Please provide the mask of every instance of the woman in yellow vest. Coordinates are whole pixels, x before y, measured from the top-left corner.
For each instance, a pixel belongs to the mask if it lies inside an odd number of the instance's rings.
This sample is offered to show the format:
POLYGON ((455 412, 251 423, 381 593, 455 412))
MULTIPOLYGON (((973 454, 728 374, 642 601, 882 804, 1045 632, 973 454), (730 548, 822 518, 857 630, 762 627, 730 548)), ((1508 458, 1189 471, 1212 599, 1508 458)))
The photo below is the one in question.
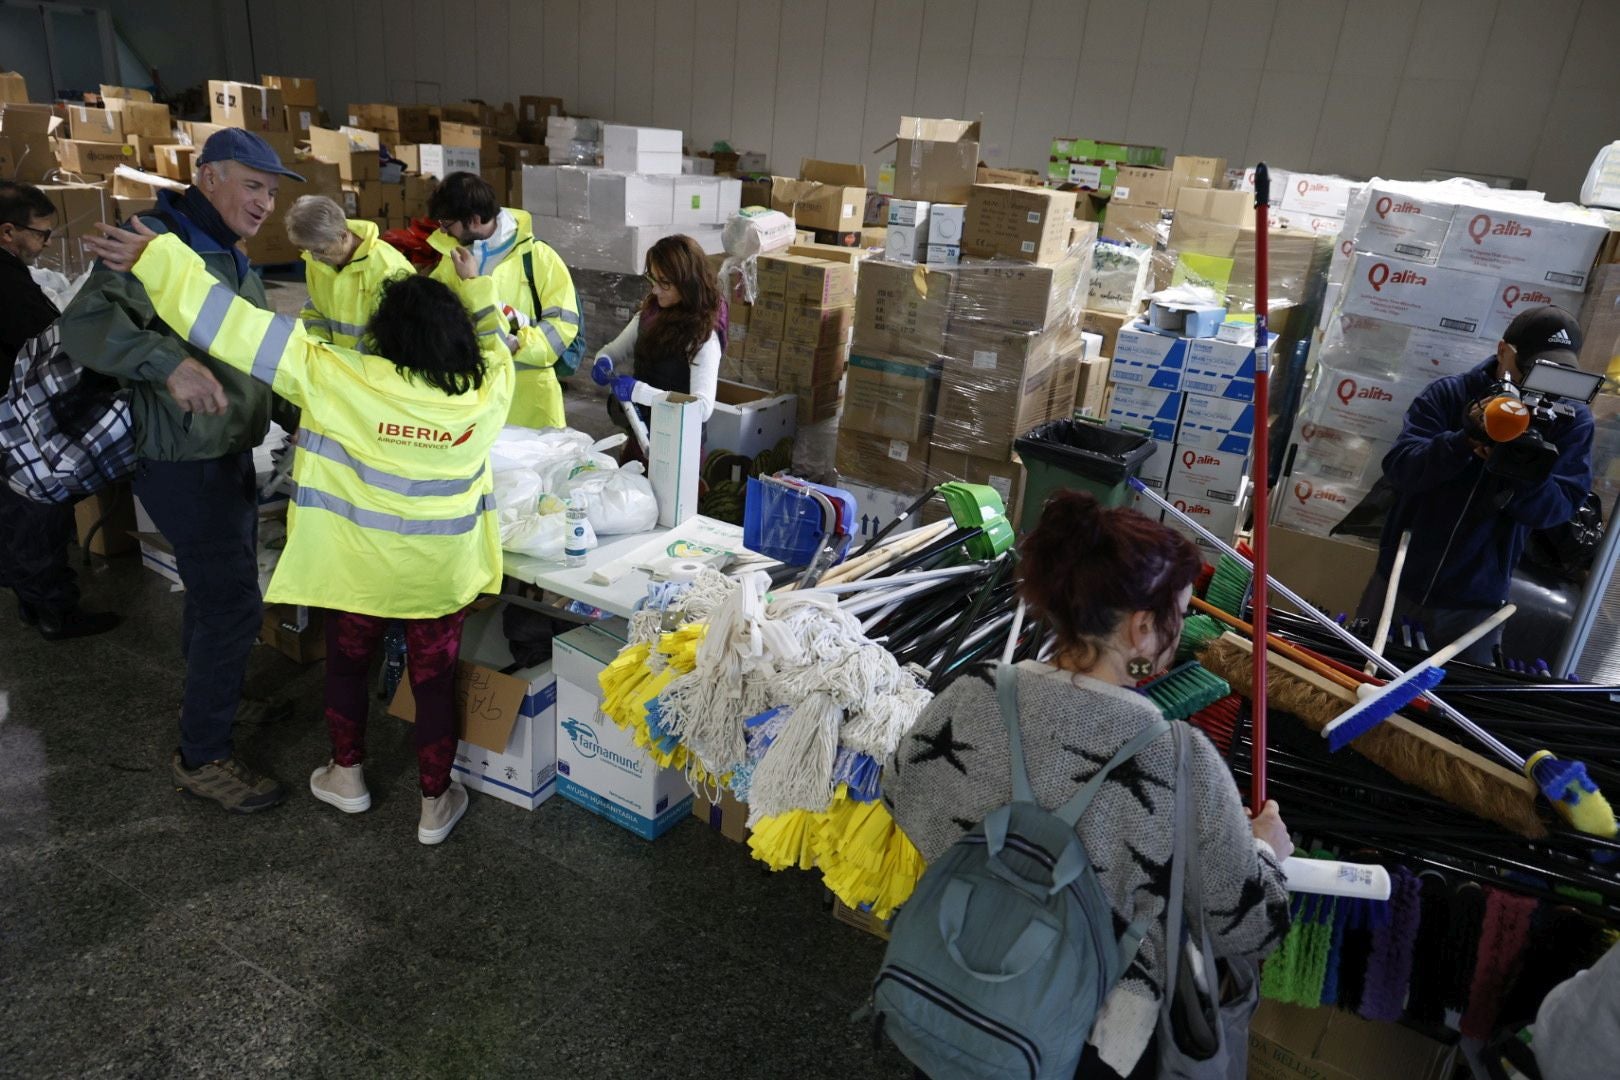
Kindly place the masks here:
POLYGON ((128 232, 107 227, 85 245, 115 271, 131 271, 145 288, 158 315, 196 347, 268 384, 304 412, 293 473, 297 486, 288 515, 288 542, 268 589, 267 602, 330 608, 327 626, 326 714, 334 748, 332 761, 311 776, 312 794, 350 814, 368 809, 371 800, 362 775, 369 663, 389 619, 405 619, 411 680, 417 708, 415 734, 423 799, 417 839, 428 845, 445 839, 467 808, 467 793, 450 775, 456 742, 453 689, 463 611, 479 594, 499 591, 502 563, 488 454, 510 406, 514 377, 511 355, 500 334, 494 282, 477 274, 469 253, 452 254, 458 274, 453 287, 413 274, 388 283, 357 350, 315 340, 295 318, 257 309, 218 284, 199 258, 174 237, 156 236, 136 220, 128 232))
POLYGON ((302 250, 309 300, 299 316, 311 336, 345 348, 356 349, 379 302, 385 283, 398 276, 415 274, 414 268, 396 248, 381 239, 377 225, 369 220, 347 220, 341 206, 326 196, 308 195, 299 197, 288 210, 285 226, 289 240, 302 250))

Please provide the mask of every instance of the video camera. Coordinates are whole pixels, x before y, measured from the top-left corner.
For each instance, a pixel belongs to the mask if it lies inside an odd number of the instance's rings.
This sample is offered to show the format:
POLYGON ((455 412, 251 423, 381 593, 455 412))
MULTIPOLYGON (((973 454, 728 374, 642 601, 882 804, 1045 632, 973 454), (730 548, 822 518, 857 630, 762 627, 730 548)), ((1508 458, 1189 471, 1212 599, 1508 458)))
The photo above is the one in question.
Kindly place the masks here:
POLYGON ((1482 415, 1480 435, 1494 445, 1486 461, 1487 472, 1519 483, 1538 483, 1550 475, 1560 450, 1547 436, 1557 415, 1574 415, 1573 400, 1590 405, 1606 381, 1604 376, 1539 358, 1524 372, 1522 385, 1505 379, 1493 385, 1479 401, 1482 415))

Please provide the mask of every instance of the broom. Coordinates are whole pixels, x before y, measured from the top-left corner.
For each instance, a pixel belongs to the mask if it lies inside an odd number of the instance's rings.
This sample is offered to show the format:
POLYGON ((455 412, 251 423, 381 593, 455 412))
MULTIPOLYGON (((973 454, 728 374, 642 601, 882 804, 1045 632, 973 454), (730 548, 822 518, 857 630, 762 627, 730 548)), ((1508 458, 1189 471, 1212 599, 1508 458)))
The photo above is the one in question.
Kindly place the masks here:
MULTIPOLYGON (((1619 831, 1612 807, 1579 761, 1561 760, 1547 750, 1538 750, 1526 759, 1430 691, 1421 695, 1433 709, 1476 738, 1502 760, 1534 781, 1553 808, 1575 828, 1595 836, 1612 837, 1619 831)), ((1267 574, 1267 583, 1301 612, 1334 635, 1365 659, 1373 662, 1397 678, 1406 673, 1367 646, 1364 642, 1278 581, 1267 574)), ((1132 489, 1166 510, 1206 540, 1239 561, 1244 561, 1235 549, 1135 477, 1127 479, 1132 489)))

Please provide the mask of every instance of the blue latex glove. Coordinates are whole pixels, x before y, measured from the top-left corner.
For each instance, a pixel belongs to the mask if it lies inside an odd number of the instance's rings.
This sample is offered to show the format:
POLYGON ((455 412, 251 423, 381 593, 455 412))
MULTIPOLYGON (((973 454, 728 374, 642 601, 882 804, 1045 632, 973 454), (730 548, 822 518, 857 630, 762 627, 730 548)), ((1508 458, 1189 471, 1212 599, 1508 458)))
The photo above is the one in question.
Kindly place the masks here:
POLYGON ((591 370, 591 377, 596 384, 604 387, 608 385, 614 372, 614 362, 609 356, 598 356, 591 370))
POLYGON ((621 375, 613 378, 611 382, 612 392, 621 403, 631 403, 633 391, 638 381, 631 375, 621 375))

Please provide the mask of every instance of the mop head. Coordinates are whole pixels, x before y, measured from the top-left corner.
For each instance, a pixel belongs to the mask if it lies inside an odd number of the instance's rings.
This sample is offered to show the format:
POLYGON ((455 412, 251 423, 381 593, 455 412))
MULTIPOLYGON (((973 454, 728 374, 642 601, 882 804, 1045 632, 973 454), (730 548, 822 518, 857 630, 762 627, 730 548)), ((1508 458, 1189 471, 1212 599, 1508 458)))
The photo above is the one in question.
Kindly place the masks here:
POLYGON ((1617 832, 1617 824, 1612 806, 1587 774, 1584 764, 1577 761, 1563 761, 1544 749, 1531 756, 1525 767, 1526 774, 1535 781, 1556 811, 1575 828, 1587 834, 1613 838, 1617 832))
MULTIPOLYGON (((1466 811, 1530 839, 1547 836, 1547 828, 1537 812, 1533 791, 1505 769, 1498 769, 1438 735, 1421 738, 1397 727, 1380 724, 1350 743, 1351 748, 1398 779, 1466 811)), ((1268 669, 1267 702, 1273 709, 1291 714, 1319 733, 1345 708, 1344 699, 1281 668, 1273 656, 1268 669)), ((1235 690, 1248 696, 1252 691, 1252 660, 1248 643, 1229 635, 1209 645, 1200 655, 1200 663, 1230 682, 1235 690)))
POLYGON ((1362 697, 1357 703, 1323 728, 1321 734, 1328 740, 1331 751, 1336 752, 1373 729, 1426 692, 1435 688, 1445 677, 1445 668, 1422 665, 1362 697))

